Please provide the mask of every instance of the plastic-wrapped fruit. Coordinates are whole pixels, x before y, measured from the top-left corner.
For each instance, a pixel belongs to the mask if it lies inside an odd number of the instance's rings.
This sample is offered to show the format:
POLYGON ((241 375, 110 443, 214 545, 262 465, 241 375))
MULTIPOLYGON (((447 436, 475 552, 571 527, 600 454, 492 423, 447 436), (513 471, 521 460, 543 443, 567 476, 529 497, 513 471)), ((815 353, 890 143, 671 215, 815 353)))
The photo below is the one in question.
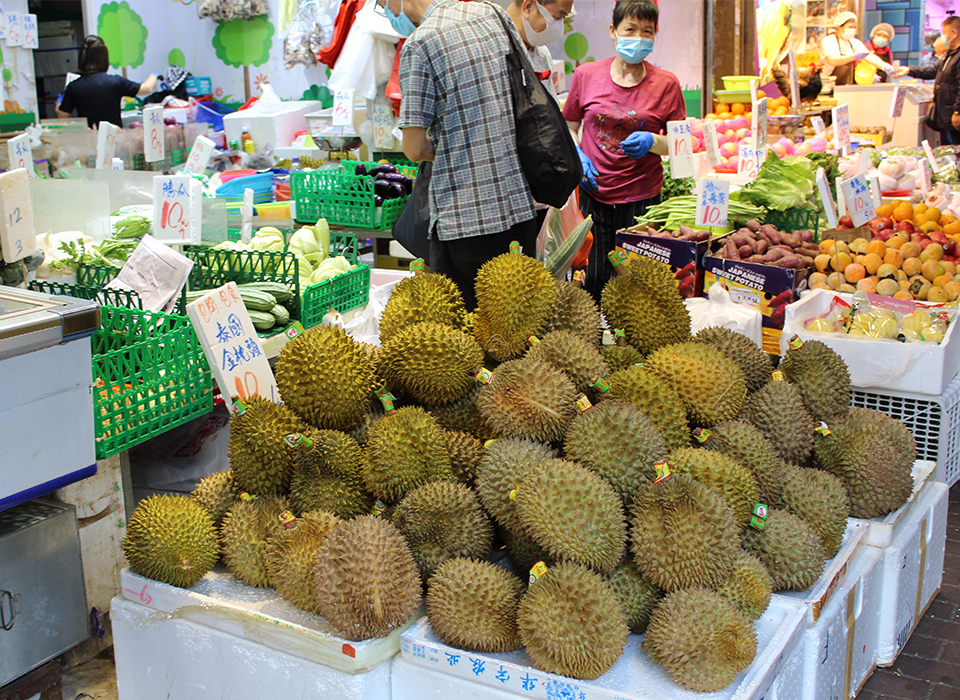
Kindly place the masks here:
POLYGON ((887 339, 891 339, 895 338, 898 332, 897 323, 895 318, 885 317, 883 318, 878 318, 874 325, 875 334, 874 337, 887 339))
POLYGON ((836 329, 833 323, 824 318, 817 318, 812 321, 806 326, 806 330, 810 331, 829 332, 835 332, 836 329))

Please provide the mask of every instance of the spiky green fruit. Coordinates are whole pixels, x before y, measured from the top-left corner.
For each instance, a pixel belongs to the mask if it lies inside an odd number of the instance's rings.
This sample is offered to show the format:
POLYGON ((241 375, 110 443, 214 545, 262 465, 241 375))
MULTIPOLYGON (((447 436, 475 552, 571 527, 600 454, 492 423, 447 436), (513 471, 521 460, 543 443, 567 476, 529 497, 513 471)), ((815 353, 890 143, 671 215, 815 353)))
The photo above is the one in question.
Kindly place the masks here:
POLYGON ((502 534, 505 546, 515 571, 522 575, 527 575, 537 563, 543 561, 548 567, 556 564, 556 558, 547 553, 543 548, 532 539, 522 534, 517 534, 508 530, 503 529, 502 534))
POLYGON ((763 435, 767 436, 780 458, 788 464, 804 464, 808 458, 813 446, 815 422, 805 407, 799 389, 794 385, 785 381, 772 381, 761 389, 751 394, 744 403, 740 418, 756 427, 763 435))
POLYGON ((290 503, 295 513, 302 513, 318 510, 328 511, 345 520, 372 512, 375 501, 374 497, 366 491, 362 480, 344 478, 332 475, 306 471, 296 473, 291 486, 290 503))
POLYGON ((576 412, 575 402, 577 393, 573 384, 563 373, 539 361, 525 358, 504 363, 494 371, 492 381, 481 388, 478 405, 481 414, 495 434, 507 438, 525 438, 545 442, 561 440, 576 412))
POLYGON ((297 520, 283 527, 267 541, 265 562, 270 583, 284 599, 301 609, 313 613, 319 613, 312 582, 315 560, 324 539, 340 520, 335 514, 326 511, 318 510, 302 514, 297 520))
POLYGON ((430 405, 425 408, 431 413, 443 429, 459 431, 471 434, 479 440, 483 441, 494 437, 493 432, 480 413, 477 404, 482 386, 478 383, 462 398, 452 403, 440 406, 436 405, 430 405))
POLYGON ((715 451, 693 448, 682 448, 670 454, 669 465, 672 472, 690 476, 712 488, 722 497, 730 507, 738 524, 743 527, 749 524, 753 511, 759 500, 759 492, 756 480, 748 470, 733 459, 715 451))
POLYGON ((758 484, 760 501, 768 505, 776 502, 779 498, 783 473, 784 463, 772 444, 755 426, 744 421, 737 420, 724 422, 695 433, 700 444, 707 449, 718 452, 729 457, 748 469, 752 473, 758 484))
POLYGON ((380 340, 384 344, 398 332, 416 323, 427 321, 442 324, 454 328, 463 328, 465 310, 462 295, 455 283, 443 274, 417 274, 401 280, 393 290, 381 317, 379 327, 380 340))
POLYGON ((510 497, 511 492, 516 490, 530 468, 545 460, 556 457, 556 452, 546 445, 529 440, 517 439, 498 439, 487 443, 485 453, 481 460, 476 479, 476 489, 481 502, 489 514, 502 526, 513 533, 523 533, 523 527, 516 511, 516 501, 510 497))
POLYGON ((804 590, 816 582, 824 571, 824 552, 818 536, 808 524, 788 511, 769 508, 763 529, 747 528, 743 535, 743 546, 746 551, 758 557, 771 576, 774 591, 785 590, 804 590))
POLYGON ((624 557, 612 573, 605 577, 608 584, 621 602, 631 632, 637 634, 644 634, 652 614, 663 597, 663 592, 656 586, 644 577, 635 563, 630 557, 624 557))
POLYGON ((229 460, 235 481, 241 489, 255 495, 284 494, 289 488, 295 465, 297 451, 289 445, 286 438, 289 434, 305 433, 309 427, 288 408, 257 396, 253 396, 244 400, 244 410, 231 416, 228 446, 229 460))
POLYGON ((742 334, 727 328, 711 327, 700 330, 694 337, 694 341, 709 344, 724 353, 738 365, 744 374, 748 391, 755 391, 761 388, 769 382, 774 369, 772 361, 768 355, 749 338, 742 334))
POLYGON ((826 557, 832 557, 840 550, 850 511, 850 502, 844 485, 838 478, 825 471, 788 465, 784 471, 783 485, 778 506, 794 514, 809 524, 819 537, 826 557))
POLYGON ((544 333, 555 331, 569 331, 578 335, 595 347, 599 348, 602 335, 600 311, 592 296, 585 290, 567 281, 561 280, 557 282, 557 294, 550 315, 544 328, 544 333))
POLYGON ((851 385, 847 365, 840 356, 829 347, 818 341, 805 341, 798 347, 791 346, 784 355, 778 369, 782 371, 787 381, 796 385, 800 390, 805 406, 815 421, 823 421, 831 423, 843 417, 850 405, 851 395, 851 385))
POLYGON ((601 349, 601 354, 610 369, 611 373, 630 368, 638 364, 642 364, 646 356, 630 345, 604 345, 601 349))
POLYGON ((469 486, 473 486, 478 468, 484 452, 483 444, 469 433, 451 430, 445 430, 446 442, 451 464, 451 469, 455 478, 459 481, 469 486))
POLYGON ((363 450, 356 439, 341 431, 312 429, 303 434, 306 439, 297 445, 296 456, 296 472, 314 472, 318 474, 336 476, 344 479, 355 480, 362 479, 363 473, 364 455, 363 450))
POLYGON ((221 531, 221 539, 223 558, 229 570, 245 584, 256 587, 266 587, 271 585, 266 563, 266 545, 269 538, 277 534, 282 527, 281 516, 289 507, 286 500, 272 495, 267 495, 248 500, 241 500, 229 510, 224 519, 221 531))
POLYGON ((525 356, 527 358, 538 360, 564 373, 574 384, 577 392, 591 392, 597 380, 610 374, 609 369, 596 347, 577 335, 569 331, 554 331, 545 335, 539 341, 534 343, 525 356))
POLYGON ((773 582, 767 570, 758 558, 745 552, 741 552, 736 561, 729 577, 717 590, 751 620, 755 620, 761 617, 770 603, 773 588, 773 582))
POLYGON ((640 367, 631 367, 614 373, 609 380, 610 389, 603 395, 604 400, 622 401, 635 406, 645 413, 657 427, 667 447, 671 451, 690 444, 690 437, 687 413, 678 393, 667 383, 662 381, 655 375, 640 367))
POLYGON ((219 528, 225 514, 238 500, 241 490, 234 479, 232 470, 228 469, 211 474, 201 479, 190 496, 210 514, 214 522, 215 526, 219 528))

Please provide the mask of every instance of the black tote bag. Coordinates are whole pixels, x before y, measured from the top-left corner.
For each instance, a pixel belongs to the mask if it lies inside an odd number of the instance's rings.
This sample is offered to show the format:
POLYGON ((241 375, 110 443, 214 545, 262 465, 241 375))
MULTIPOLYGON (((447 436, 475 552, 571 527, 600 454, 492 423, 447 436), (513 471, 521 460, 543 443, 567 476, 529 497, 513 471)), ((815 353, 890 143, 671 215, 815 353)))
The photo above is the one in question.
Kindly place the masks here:
POLYGON ((391 231, 392 236, 408 251, 416 257, 425 259, 428 263, 429 244, 428 240, 430 221, 429 186, 432 170, 432 161, 422 161, 419 166, 413 191, 391 231))

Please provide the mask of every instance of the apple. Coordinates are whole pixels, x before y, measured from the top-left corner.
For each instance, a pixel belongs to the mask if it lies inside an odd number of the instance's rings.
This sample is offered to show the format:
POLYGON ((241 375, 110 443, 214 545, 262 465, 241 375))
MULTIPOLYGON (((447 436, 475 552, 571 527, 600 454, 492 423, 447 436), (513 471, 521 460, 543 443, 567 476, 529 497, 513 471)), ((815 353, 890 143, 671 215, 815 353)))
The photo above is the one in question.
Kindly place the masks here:
POLYGON ((873 238, 886 242, 888 240, 894 235, 895 231, 890 228, 885 228, 877 231, 873 233, 873 238))
POLYGON ((749 135, 749 130, 745 128, 741 128, 736 130, 735 134, 737 139, 741 140, 745 138, 749 135))
POLYGON ((931 240, 938 243, 942 244, 946 242, 946 235, 941 231, 931 231, 928 235, 931 240))
POLYGON ((892 218, 888 216, 878 217, 878 220, 882 222, 882 228, 893 228, 895 222, 894 222, 892 218))
POLYGON ((844 215, 839 218, 839 228, 848 229, 854 228, 852 218, 848 215, 844 215))
POLYGON ((952 260, 957 253, 957 244, 955 240, 949 238, 944 242, 942 244, 945 252, 945 256, 952 260))
POLYGON ((729 128, 725 131, 724 135, 727 137, 728 141, 736 140, 737 138, 736 132, 733 128, 729 128))
POLYGON ((914 225, 909 221, 905 220, 897 223, 896 228, 897 230, 911 233, 915 231, 914 225))

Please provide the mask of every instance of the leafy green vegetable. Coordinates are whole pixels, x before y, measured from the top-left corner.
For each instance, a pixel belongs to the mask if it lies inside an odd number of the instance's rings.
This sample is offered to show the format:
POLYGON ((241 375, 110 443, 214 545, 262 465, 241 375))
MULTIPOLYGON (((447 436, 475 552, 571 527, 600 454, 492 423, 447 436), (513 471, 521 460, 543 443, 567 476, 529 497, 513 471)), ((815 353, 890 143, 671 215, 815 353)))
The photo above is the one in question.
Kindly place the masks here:
MULTIPOLYGON (((692 222, 696 216, 696 196, 689 195, 675 197, 647 209, 644 215, 636 218, 637 223, 654 225, 660 227, 670 222, 692 222)), ((737 200, 731 195, 728 208, 728 224, 732 226, 739 224, 743 224, 752 219, 760 219, 764 213, 763 208, 737 200)))
POLYGON ((674 179, 671 175, 669 160, 663 160, 664 182, 661 191, 661 199, 666 200, 673 197, 693 194, 696 182, 693 178, 680 178, 674 179))

